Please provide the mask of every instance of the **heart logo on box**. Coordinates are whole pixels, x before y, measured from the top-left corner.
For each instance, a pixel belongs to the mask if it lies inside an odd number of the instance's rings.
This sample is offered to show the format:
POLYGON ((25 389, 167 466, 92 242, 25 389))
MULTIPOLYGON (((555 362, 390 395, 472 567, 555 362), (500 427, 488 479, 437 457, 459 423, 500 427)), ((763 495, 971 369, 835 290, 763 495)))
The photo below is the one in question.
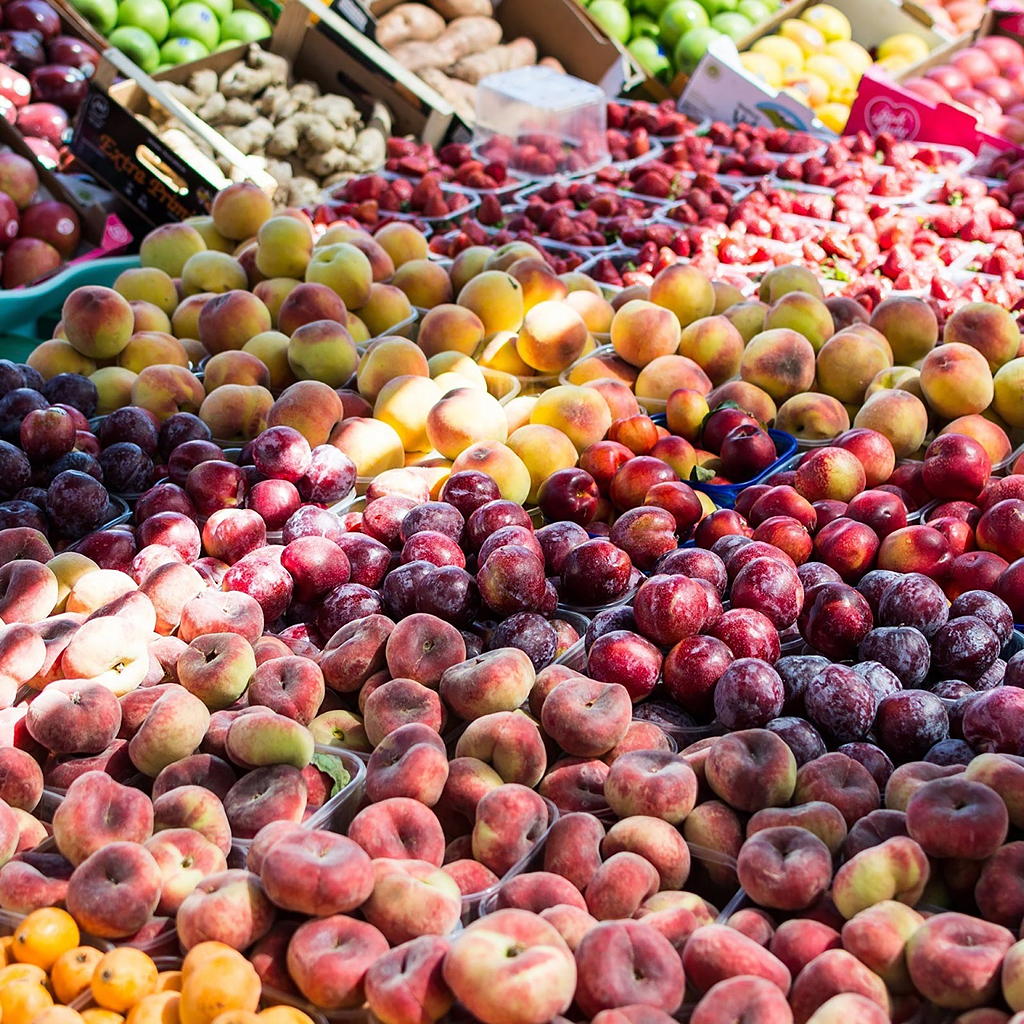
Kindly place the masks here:
POLYGON ((887 132, 898 138, 905 139, 912 139, 918 136, 920 128, 920 116, 914 108, 896 103, 886 97, 873 98, 866 106, 864 116, 868 130, 876 133, 887 132))

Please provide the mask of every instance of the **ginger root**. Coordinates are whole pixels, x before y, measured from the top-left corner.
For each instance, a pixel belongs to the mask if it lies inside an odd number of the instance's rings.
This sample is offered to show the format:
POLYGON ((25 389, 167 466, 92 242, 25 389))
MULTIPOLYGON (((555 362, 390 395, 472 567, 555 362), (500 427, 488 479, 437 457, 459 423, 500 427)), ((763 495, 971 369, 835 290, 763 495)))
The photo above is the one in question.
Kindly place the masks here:
POLYGON ((537 48, 531 39, 521 37, 506 45, 500 45, 462 59, 450 69, 451 76, 469 83, 475 84, 488 75, 535 64, 537 59, 537 48))

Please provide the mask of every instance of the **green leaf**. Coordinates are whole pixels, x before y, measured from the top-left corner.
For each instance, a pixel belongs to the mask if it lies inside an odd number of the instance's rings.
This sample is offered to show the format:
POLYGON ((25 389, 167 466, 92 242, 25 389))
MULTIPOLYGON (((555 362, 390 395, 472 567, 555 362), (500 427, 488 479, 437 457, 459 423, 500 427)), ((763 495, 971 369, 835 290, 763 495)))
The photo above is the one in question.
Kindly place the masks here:
POLYGON ((690 480, 705 483, 711 480, 716 476, 715 471, 703 466, 694 466, 690 474, 690 480))
POLYGON ((331 797, 336 795, 350 782, 350 775, 339 758, 329 754, 315 753, 311 762, 314 766, 333 780, 333 786, 329 795, 331 797))

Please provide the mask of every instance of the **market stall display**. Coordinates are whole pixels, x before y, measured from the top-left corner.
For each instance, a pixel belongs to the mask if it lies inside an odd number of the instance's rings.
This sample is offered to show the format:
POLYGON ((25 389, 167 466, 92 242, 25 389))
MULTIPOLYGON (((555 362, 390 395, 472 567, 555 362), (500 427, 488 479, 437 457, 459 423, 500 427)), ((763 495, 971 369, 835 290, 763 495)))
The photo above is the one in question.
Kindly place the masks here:
MULTIPOLYGON (((474 82, 473 137, 443 137, 456 123, 388 53, 421 57, 463 84, 469 52, 448 63, 452 26, 518 38, 521 12, 469 3, 375 4, 372 45, 343 16, 292 0, 268 43, 239 45, 153 77, 113 50, 102 55, 59 176, 47 171, 13 124, 0 123, 1 296, 0 389, 0 1013, 4 1024, 735 1024, 1019 1024, 1024 1017, 1024 815, 1024 260, 1021 150, 982 150, 880 130, 838 135, 732 120, 693 121, 668 100, 610 97, 594 83, 512 66, 474 82), (117 202, 137 234, 116 261, 91 251, 100 217, 117 202), (88 166, 110 192, 70 175, 88 166)), ((920 74, 997 55, 1008 86, 1024 46, 1005 34, 954 45, 920 74)), ((792 40, 794 21, 824 33, 834 8, 800 2, 781 9, 758 54, 792 40)))

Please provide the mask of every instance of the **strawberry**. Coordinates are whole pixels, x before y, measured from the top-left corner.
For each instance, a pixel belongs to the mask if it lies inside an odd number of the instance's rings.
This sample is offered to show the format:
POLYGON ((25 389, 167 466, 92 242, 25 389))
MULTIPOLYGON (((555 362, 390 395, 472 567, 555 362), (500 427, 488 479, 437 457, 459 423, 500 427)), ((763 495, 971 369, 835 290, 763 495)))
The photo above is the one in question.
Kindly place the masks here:
POLYGON ((503 219, 503 212, 499 200, 493 194, 483 195, 479 206, 476 211, 476 218, 481 224, 493 226, 501 223, 503 219))

